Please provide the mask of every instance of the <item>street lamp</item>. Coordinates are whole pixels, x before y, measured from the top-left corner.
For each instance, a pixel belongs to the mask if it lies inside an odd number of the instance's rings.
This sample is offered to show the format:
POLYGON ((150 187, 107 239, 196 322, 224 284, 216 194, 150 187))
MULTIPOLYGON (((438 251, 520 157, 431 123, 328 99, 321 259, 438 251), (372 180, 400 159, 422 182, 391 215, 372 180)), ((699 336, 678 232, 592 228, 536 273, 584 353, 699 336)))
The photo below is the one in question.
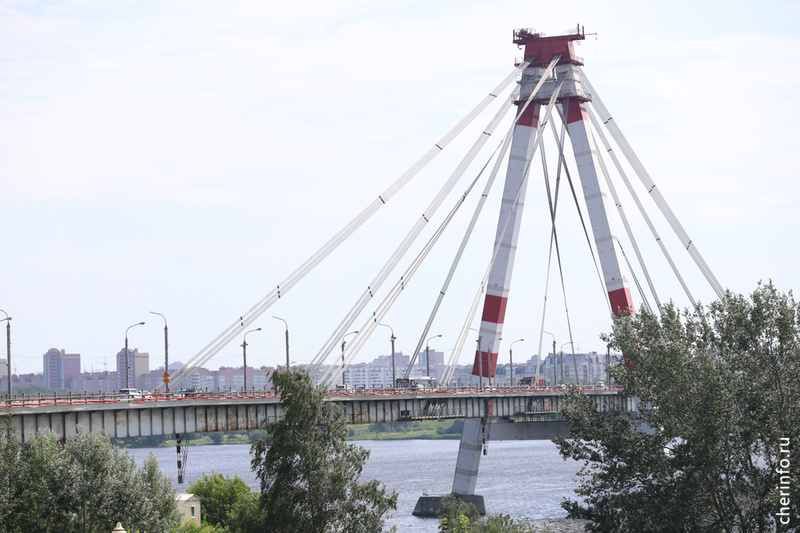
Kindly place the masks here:
MULTIPOLYGON (((553 334, 546 331, 542 332, 545 333, 549 335, 553 338, 553 362, 554 376, 553 385, 555 386, 558 382, 557 378, 556 365, 556 340, 553 334)), ((563 371, 562 373, 562 380, 563 378, 563 371)))
POLYGON ((273 315, 273 318, 283 321, 285 325, 285 333, 286 355, 286 363, 287 371, 290 367, 289 350, 289 337, 288 324, 286 320, 280 317, 273 315))
POLYGON ((391 350, 392 372, 392 379, 391 388, 396 388, 396 380, 395 357, 395 342, 396 338, 391 327, 387 324, 379 323, 378 325, 387 327, 390 329, 391 335, 390 339, 391 345, 391 350))
POLYGON ((425 352, 426 356, 426 374, 429 378, 430 376, 429 351, 429 348, 428 343, 431 339, 435 338, 439 338, 443 336, 441 334, 433 336, 432 336, 427 339, 426 344, 425 352))
POLYGON ((11 404, 12 387, 11 352, 11 331, 10 322, 12 319, 4 310, 0 310, 7 317, 0 320, 1 321, 6 321, 7 341, 7 395, 8 403, 11 404))
POLYGON ((509 366, 510 371, 509 386, 513 386, 513 361, 512 348, 514 343, 520 342, 524 341, 524 338, 522 338, 511 342, 510 346, 509 344, 509 352, 510 368, 509 366))
POLYGON ((345 356, 345 347, 346 343, 345 338, 350 335, 358 333, 360 331, 356 330, 343 335, 341 348, 342 350, 342 385, 346 387, 345 356))
POLYGON ((168 332, 167 319, 163 314, 151 311, 149 313, 154 314, 161 316, 164 320, 165 324, 164 330, 165 348, 165 371, 163 376, 164 380, 166 394, 169 394, 169 373, 168 350, 168 332))
MULTIPOLYGON (((486 366, 491 366, 491 355, 494 342, 497 341, 502 340, 502 337, 495 337, 489 344, 489 349, 487 355, 489 359, 488 365, 486 366)), ((488 384, 491 386, 491 373, 489 372, 487 379, 488 384)))
POLYGON ((146 323, 144 321, 137 323, 130 326, 126 329, 125 338, 125 352, 126 374, 126 378, 125 382, 126 384, 126 388, 130 388, 130 362, 128 344, 128 331, 132 328, 138 326, 144 325, 146 323))
POLYGON ((246 345, 247 347, 246 338, 248 333, 257 331, 261 331, 260 327, 255 329, 247 331, 244 335, 243 340, 243 344, 241 345, 243 348, 243 362, 244 384, 244 391, 248 390, 247 389, 247 375, 246 352, 246 345))
POLYGON ((482 371, 483 361, 481 348, 481 344, 482 336, 479 331, 474 328, 469 328, 469 329, 478 333, 477 344, 478 349, 479 369, 479 389, 482 389, 482 371))

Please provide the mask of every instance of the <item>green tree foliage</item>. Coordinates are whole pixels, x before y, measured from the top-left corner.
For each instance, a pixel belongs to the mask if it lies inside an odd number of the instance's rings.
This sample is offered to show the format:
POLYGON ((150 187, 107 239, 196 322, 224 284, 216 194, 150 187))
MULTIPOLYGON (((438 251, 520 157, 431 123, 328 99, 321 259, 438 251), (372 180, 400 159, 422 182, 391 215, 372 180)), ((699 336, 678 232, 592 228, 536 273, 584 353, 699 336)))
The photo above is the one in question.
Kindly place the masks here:
POLYGON ((199 526, 190 521, 186 521, 176 528, 172 530, 172 533, 228 533, 229 529, 222 526, 215 526, 205 523, 199 526))
POLYGON ((383 485, 374 480, 365 482, 358 481, 369 454, 368 450, 346 442, 347 428, 340 406, 332 402, 325 402, 323 393, 314 389, 310 376, 303 372, 278 369, 272 376, 276 392, 280 395, 285 414, 282 420, 270 426, 268 437, 256 441, 251 448, 251 465, 260 481, 261 489, 261 514, 253 525, 252 531, 268 531, 272 533, 336 533, 369 533, 382 531, 384 514, 396 509, 397 495, 388 493, 383 485))
POLYGON ((579 391, 571 391, 562 414, 572 427, 567 437, 555 439, 563 457, 584 461, 577 500, 563 503, 571 517, 589 519, 591 532, 756 532, 800 530, 800 454, 795 453, 800 439, 800 309, 791 294, 780 294, 771 284, 759 286, 750 297, 730 294, 709 306, 681 312, 668 304, 659 316, 643 311, 638 316, 618 319, 606 341, 624 354, 625 363, 611 371, 615 379, 626 388, 625 395, 639 398, 640 419, 636 421, 617 415, 597 412, 593 403, 579 391))
POLYGON ((374 423, 369 425, 369 431, 376 433, 393 433, 408 432, 413 426, 407 422, 383 422, 381 423, 374 423))
POLYGON ((477 509, 473 504, 458 500, 453 494, 442 497, 439 514, 440 518, 439 533, 548 533, 549 530, 546 525, 540 528, 524 520, 514 519, 507 515, 493 514, 481 519, 477 509))
POLYGON ((157 447, 166 443, 169 438, 167 435, 154 435, 152 436, 129 437, 123 438, 114 438, 110 439, 111 443, 116 447, 128 448, 147 447, 157 447))
POLYGON ((456 435, 460 436, 463 431, 464 419, 456 419, 452 421, 451 425, 445 428, 437 428, 437 434, 442 435, 456 435))
POLYGON ((452 494, 448 494, 442 498, 439 512, 440 522, 440 533, 471 533, 477 531, 477 525, 480 519, 480 515, 475 505, 461 501, 452 494))
POLYGON ((256 514, 258 506, 258 497, 242 479, 237 476, 231 478, 218 473, 213 473, 209 475, 204 474, 202 478, 189 486, 188 492, 201 498, 202 510, 202 521, 213 526, 219 526, 233 528, 237 528, 240 513, 256 514))
POLYGON ((11 431, 4 433, 0 442, 0 478, 3 488, 0 498, 0 533, 23 532, 106 533, 112 530, 118 521, 124 524, 128 531, 167 532, 179 521, 174 492, 169 479, 161 474, 155 458, 151 455, 140 468, 128 454, 114 448, 106 435, 79 433, 75 440, 68 441, 62 446, 52 432, 38 433, 25 448, 18 445, 11 431))

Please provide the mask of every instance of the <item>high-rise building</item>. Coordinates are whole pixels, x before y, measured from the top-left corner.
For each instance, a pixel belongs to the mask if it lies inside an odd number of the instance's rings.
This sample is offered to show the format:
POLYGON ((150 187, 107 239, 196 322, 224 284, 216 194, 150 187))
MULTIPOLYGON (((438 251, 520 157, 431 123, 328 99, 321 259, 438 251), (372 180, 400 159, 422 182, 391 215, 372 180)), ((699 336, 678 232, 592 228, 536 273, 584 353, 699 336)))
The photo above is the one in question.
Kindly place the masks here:
POLYGON ((124 348, 116 354, 117 368, 117 389, 121 389, 126 387, 133 388, 143 388, 144 384, 145 378, 149 372, 149 353, 139 352, 136 348, 128 350, 128 358, 125 357, 125 350, 124 348), (126 367, 128 370, 128 379, 126 385, 126 367))
POLYGON ((64 349, 50 348, 43 356, 44 382, 44 386, 50 388, 73 389, 78 385, 74 382, 80 377, 80 354, 66 354, 64 349))

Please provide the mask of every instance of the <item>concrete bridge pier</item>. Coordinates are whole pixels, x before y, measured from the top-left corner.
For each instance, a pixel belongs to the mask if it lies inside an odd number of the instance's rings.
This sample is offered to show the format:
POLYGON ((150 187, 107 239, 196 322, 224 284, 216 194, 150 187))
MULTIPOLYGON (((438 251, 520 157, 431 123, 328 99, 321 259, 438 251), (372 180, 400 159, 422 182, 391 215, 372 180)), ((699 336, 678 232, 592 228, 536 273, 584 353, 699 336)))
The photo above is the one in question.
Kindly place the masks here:
MULTIPOLYGON (((453 485, 452 494, 462 501, 473 504, 481 515, 486 515, 485 504, 483 496, 474 494, 481 456, 485 451, 485 446, 489 438, 488 433, 487 422, 485 418, 466 418, 464 422, 457 459, 453 485)), ((431 517, 437 517, 440 509, 442 496, 421 496, 418 501, 412 514, 416 516, 431 517)))

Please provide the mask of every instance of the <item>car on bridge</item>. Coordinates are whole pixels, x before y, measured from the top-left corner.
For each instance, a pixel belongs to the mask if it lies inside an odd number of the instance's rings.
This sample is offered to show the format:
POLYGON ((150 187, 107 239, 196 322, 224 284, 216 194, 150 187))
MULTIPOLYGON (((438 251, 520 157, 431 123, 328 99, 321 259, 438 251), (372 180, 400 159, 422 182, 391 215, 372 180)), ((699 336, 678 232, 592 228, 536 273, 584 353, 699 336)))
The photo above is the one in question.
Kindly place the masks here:
POLYGON ((149 392, 133 388, 123 388, 118 391, 118 397, 121 399, 137 399, 152 398, 152 396, 149 392))

